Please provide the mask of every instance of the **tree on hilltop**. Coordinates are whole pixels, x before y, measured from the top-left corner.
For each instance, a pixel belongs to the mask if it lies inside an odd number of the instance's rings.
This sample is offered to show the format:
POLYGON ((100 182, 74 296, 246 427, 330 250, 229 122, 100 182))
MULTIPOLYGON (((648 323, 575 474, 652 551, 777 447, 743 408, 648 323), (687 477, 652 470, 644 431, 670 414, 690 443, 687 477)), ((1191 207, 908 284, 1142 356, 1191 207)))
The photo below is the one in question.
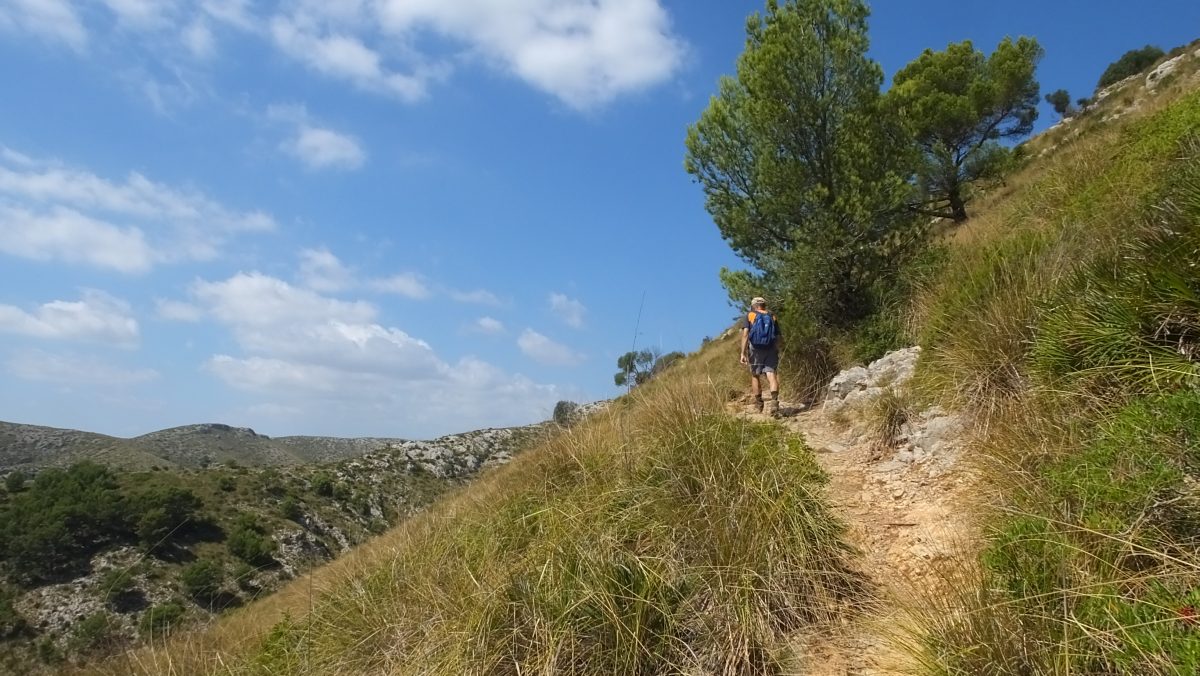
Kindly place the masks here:
MULTIPOLYGON (((686 136, 685 168, 704 189, 707 210, 734 251, 755 269, 753 284, 765 288, 784 288, 802 297, 794 300, 831 325, 850 324, 869 312, 871 288, 891 267, 896 250, 911 242, 911 217, 898 209, 912 189, 907 179, 911 146, 889 116, 881 114, 882 67, 868 57, 867 6, 862 0, 768 0, 765 13, 752 15, 747 24, 747 46, 737 62, 737 75, 720 80, 719 91, 686 136)), ((737 284, 745 280, 733 273, 723 276, 723 282, 737 284)))
POLYGON ((1046 95, 1045 99, 1062 118, 1067 117, 1071 111, 1071 100, 1070 95, 1066 89, 1060 89, 1046 95))
POLYGON ((656 356, 652 350, 630 351, 617 358, 617 365, 619 370, 614 376, 614 384, 620 387, 641 385, 649 379, 656 356))
POLYGON ((999 141, 1026 136, 1032 131, 1039 101, 1039 85, 1034 75, 1043 51, 1035 39, 1024 37, 1014 40, 1006 37, 989 57, 975 48, 970 41, 951 44, 942 52, 927 50, 895 75, 887 100, 922 150, 923 159, 916 176, 924 198, 911 207, 919 213, 961 221, 966 220, 970 186, 976 182, 998 178, 1006 166, 1010 152, 999 141))
POLYGON ((1165 55, 1162 49, 1153 45, 1147 45, 1143 48, 1128 51, 1107 67, 1098 81, 1097 90, 1102 89, 1131 76, 1136 75, 1146 70, 1165 55))
POLYGON ((631 351, 619 357, 617 363, 619 370, 614 376, 614 383, 618 386, 637 386, 646 382, 682 360, 686 356, 681 352, 676 351, 660 356, 654 350, 647 349, 638 351, 631 351))

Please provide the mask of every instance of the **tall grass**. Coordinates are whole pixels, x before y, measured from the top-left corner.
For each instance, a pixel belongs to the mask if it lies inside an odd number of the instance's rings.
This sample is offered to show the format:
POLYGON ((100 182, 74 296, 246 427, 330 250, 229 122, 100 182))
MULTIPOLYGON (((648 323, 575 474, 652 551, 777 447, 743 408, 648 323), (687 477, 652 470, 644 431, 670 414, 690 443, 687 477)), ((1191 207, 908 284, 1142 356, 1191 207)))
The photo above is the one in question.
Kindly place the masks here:
POLYGON ((802 441, 775 424, 749 423, 723 412, 737 373, 732 341, 724 341, 618 401, 609 411, 566 431, 455 498, 380 539, 375 545, 320 580, 310 610, 266 616, 242 638, 216 632, 212 641, 188 636, 154 651, 137 653, 106 667, 108 673, 335 674, 778 674, 790 658, 784 637, 801 626, 827 621, 859 593, 860 581, 845 567, 849 552, 842 539, 842 527, 825 506, 821 491, 825 478, 802 441))
POLYGON ((926 606, 916 650, 927 674, 1196 674, 1200 668, 1200 550, 1200 314, 1200 156, 1194 130, 1200 129, 1200 95, 1192 93, 1128 125, 1111 126, 1079 139, 1035 170, 1036 174, 956 242, 946 278, 927 292, 913 312, 924 319, 925 350, 917 381, 941 400, 977 410, 988 424, 975 450, 995 511, 987 550, 956 587, 958 594, 926 606))

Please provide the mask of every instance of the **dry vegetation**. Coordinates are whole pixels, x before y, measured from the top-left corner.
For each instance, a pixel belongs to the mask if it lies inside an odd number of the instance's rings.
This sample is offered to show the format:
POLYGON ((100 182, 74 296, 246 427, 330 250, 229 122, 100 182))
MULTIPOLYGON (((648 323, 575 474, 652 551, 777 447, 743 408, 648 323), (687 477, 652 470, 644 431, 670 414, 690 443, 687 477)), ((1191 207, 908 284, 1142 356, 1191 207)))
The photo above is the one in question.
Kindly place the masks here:
POLYGON ((825 478, 802 441, 775 424, 747 422, 724 413, 724 403, 738 387, 734 340, 715 341, 685 363, 619 400, 610 410, 562 433, 432 510, 266 601, 235 614, 206 632, 181 636, 159 647, 133 653, 98 670, 103 673, 475 674, 774 673, 788 661, 786 635, 813 622, 825 622, 859 592, 859 580, 845 565, 850 553, 842 542, 842 527, 826 508, 821 491, 825 478))
POLYGON ((1195 518, 1200 464, 1200 269, 1200 106, 1194 60, 1154 98, 1147 98, 1135 81, 1112 97, 1116 104, 1145 97, 1136 113, 1105 123, 1075 120, 1087 130, 1068 141, 1066 129, 1030 144, 1036 152, 1056 146, 1014 178, 977 218, 950 238, 947 265, 938 282, 921 294, 912 309, 925 350, 917 378, 925 397, 978 413, 986 431, 974 449, 994 511, 985 552, 961 574, 955 597, 929 600, 911 646, 930 674, 1191 674, 1200 671, 1200 633, 1193 618, 1200 600, 1200 522, 1195 518))

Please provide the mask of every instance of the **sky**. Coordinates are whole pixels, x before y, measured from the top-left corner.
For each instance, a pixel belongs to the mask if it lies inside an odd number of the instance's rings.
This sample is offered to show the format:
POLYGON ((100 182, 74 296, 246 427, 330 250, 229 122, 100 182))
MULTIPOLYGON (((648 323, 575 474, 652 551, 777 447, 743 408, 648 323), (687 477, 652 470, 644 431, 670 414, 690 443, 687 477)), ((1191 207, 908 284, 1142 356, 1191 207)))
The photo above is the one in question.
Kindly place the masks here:
MULTIPOLYGON (((484 427, 546 420, 558 400, 584 401, 612 397, 616 357, 633 347, 691 351, 729 325, 734 313, 717 279, 720 266, 739 266, 703 208, 703 194, 683 170, 683 138, 744 46, 745 18, 763 5, 757 0, 0 0, 0 372, 0 420, 132 436, 175 425, 212 421, 251 427, 261 433, 423 438, 484 427)), ((1167 49, 1200 37, 1200 3, 1184 0, 1132 3, 1102 0, 1043 1, 879 0, 871 21, 872 53, 889 76, 925 49, 969 38, 988 52, 1005 35, 1033 35, 1047 51, 1038 73, 1044 92, 1066 87, 1076 99, 1089 94, 1102 69, 1126 50, 1152 42, 1167 49)), ((1044 104, 1039 130, 1056 117, 1044 104)))

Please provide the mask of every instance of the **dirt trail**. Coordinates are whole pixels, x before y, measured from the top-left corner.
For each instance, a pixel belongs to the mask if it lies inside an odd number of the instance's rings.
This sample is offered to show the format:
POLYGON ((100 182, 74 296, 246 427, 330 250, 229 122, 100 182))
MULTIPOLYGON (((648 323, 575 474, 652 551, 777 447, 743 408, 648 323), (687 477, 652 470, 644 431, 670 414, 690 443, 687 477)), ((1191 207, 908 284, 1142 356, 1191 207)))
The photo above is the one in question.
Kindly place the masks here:
POLYGON ((871 425, 872 401, 883 390, 901 391, 912 371, 911 365, 901 365, 898 378, 892 363, 876 368, 883 360, 852 376, 839 397, 837 378, 831 386, 831 398, 804 412, 784 405, 785 424, 805 439, 830 477, 827 496, 848 527, 848 538, 862 553, 854 565, 874 586, 874 595, 861 612, 849 612, 845 624, 796 637, 797 653, 806 656, 798 673, 814 676, 871 676, 913 673, 909 657, 891 640, 903 635, 897 628, 912 625, 904 620, 906 610, 944 589, 955 559, 976 551, 977 543, 969 507, 974 478, 961 455, 969 427, 961 417, 936 409, 910 413, 887 449, 881 449, 871 425))

